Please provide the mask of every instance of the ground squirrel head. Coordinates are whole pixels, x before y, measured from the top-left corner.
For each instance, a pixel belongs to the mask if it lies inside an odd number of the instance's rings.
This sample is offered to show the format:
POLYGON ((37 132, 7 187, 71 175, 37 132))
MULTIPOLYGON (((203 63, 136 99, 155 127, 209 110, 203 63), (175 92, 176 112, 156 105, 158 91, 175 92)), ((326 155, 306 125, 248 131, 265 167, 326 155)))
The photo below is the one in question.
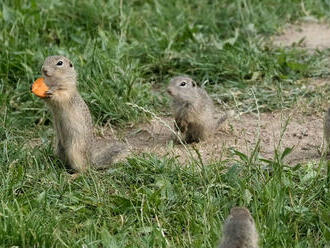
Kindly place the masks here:
POLYGON ((42 74, 45 79, 46 84, 50 86, 52 86, 56 84, 62 84, 62 83, 75 85, 76 83, 76 78, 77 76, 75 70, 71 61, 67 58, 63 56, 55 55, 57 56, 50 56, 46 58, 42 67, 42 74))
POLYGON ((195 81, 189 77, 185 76, 178 76, 171 79, 168 87, 167 88, 167 92, 172 96, 174 100, 182 102, 192 102, 196 101, 196 97, 198 94, 197 85, 195 81))
POLYGON ((251 228, 254 227, 254 222, 253 218, 250 213, 248 209, 244 207, 233 207, 230 212, 229 219, 228 217, 227 223, 231 223, 234 225, 240 223, 240 225, 244 226, 248 228, 251 227, 251 228))
POLYGON ((233 207, 230 212, 231 217, 238 218, 242 220, 248 220, 252 222, 254 222, 252 217, 248 209, 244 207, 233 207))

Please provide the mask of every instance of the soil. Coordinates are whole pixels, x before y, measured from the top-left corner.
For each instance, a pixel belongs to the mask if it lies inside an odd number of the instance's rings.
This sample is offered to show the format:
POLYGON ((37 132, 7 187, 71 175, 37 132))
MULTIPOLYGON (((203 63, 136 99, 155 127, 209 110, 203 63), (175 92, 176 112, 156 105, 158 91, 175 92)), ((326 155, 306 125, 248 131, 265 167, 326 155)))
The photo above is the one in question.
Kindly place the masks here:
MULTIPOLYGON (((280 112, 253 114, 236 115, 222 124, 212 138, 202 142, 186 145, 175 142, 175 134, 173 130, 174 124, 173 118, 169 117, 155 118, 148 122, 125 130, 117 130, 107 127, 99 127, 96 131, 98 136, 114 140, 118 137, 127 144, 131 153, 135 155, 140 155, 144 153, 150 153, 162 156, 175 157, 183 164, 187 164, 195 160, 201 160, 206 164, 228 159, 233 157, 232 153, 236 150, 250 157, 259 141, 259 157, 269 159, 274 159, 275 149, 280 153, 287 147, 293 147, 292 151, 283 161, 290 165, 295 165, 302 162, 317 161, 321 158, 320 151, 322 150, 323 134, 323 118, 322 114, 316 113, 312 115, 306 115, 295 109, 280 112)), ((28 141, 26 145, 33 147, 42 145, 42 140, 39 138, 28 141)))
POLYGON ((315 22, 304 22, 299 24, 292 24, 286 25, 283 31, 277 36, 273 37, 272 41, 275 46, 282 46, 286 47, 293 46, 302 47, 309 50, 319 49, 320 50, 330 48, 330 27, 328 24, 315 22))
POLYGON ((213 137, 206 141, 189 145, 175 144, 173 141, 174 135, 172 129, 174 123, 171 118, 158 118, 151 121, 127 132, 125 138, 132 152, 138 154, 145 152, 148 153, 154 153, 162 156, 167 155, 176 157, 182 162, 188 162, 193 159, 201 159, 206 163, 210 163, 228 158, 232 150, 236 150, 249 156, 255 148, 258 141, 260 141, 260 156, 267 159, 273 159, 275 148, 281 153, 286 147, 293 147, 293 150, 284 161, 290 164, 295 164, 305 161, 316 160, 320 158, 320 149, 322 142, 322 116, 304 116, 294 111, 284 111, 286 112, 268 113, 262 113, 258 116, 253 114, 246 114, 231 120, 227 120, 219 129, 213 137), (197 156, 196 150, 198 150, 200 157, 197 156))

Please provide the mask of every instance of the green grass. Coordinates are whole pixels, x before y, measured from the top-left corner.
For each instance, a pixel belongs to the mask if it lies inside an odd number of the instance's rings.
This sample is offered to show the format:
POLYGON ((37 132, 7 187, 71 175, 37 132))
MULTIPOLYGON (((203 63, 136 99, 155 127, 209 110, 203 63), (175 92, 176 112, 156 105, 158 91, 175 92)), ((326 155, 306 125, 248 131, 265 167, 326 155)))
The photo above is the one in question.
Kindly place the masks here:
POLYGON ((231 159, 203 166, 199 161, 184 166, 172 158, 147 155, 134 157, 106 172, 91 171, 72 182, 60 162, 53 157, 51 142, 53 134, 48 111, 43 102, 29 92, 31 82, 40 75, 40 68, 46 55, 63 54, 72 59, 79 74, 79 89, 91 109, 95 122, 101 125, 109 121, 120 128, 146 120, 149 116, 126 103, 134 103, 160 115, 168 113, 169 101, 164 92, 165 85, 173 75, 188 74, 204 85, 214 100, 221 100, 227 107, 243 112, 256 112, 256 99, 261 112, 273 111, 300 106, 308 113, 322 113, 329 100, 329 84, 322 87, 309 87, 306 77, 324 77, 329 75, 329 49, 312 54, 293 48, 285 49, 272 47, 267 39, 282 28, 285 23, 298 21, 305 16, 302 3, 310 15, 324 20, 330 16, 330 2, 309 0, 299 1, 272 0, 176 1, 139 0, 131 1, 70 1, 52 0, 44 1, 2 0, 0 4, 0 139, 0 246, 5 247, 186 247, 215 247, 221 235, 221 226, 231 206, 244 205, 251 210, 256 220, 262 247, 324 247, 330 243, 329 171, 325 161, 301 164, 293 168, 286 166, 281 156, 289 150, 276 153, 271 161, 261 160, 258 153, 244 154, 234 150, 231 159), (42 142, 32 149, 25 143, 40 137, 42 142))
POLYGON ((153 156, 143 156, 129 159, 126 163, 118 165, 109 171, 100 173, 93 171, 73 181, 69 180, 69 175, 49 158, 50 148, 41 146, 32 151, 26 151, 19 155, 15 152, 7 155, 16 157, 18 161, 12 163, 2 170, 1 200, 0 209, 0 243, 5 247, 18 245, 24 247, 38 246, 80 247, 84 244, 88 247, 150 247, 215 247, 220 236, 221 224, 232 206, 241 205, 249 207, 255 217, 263 247, 325 247, 325 235, 329 235, 329 191, 324 162, 301 165, 294 168, 286 166, 282 161, 280 154, 270 161, 261 161, 256 153, 246 155, 233 150, 233 159, 204 166, 196 162, 184 167, 172 159, 165 157, 161 159, 153 156))

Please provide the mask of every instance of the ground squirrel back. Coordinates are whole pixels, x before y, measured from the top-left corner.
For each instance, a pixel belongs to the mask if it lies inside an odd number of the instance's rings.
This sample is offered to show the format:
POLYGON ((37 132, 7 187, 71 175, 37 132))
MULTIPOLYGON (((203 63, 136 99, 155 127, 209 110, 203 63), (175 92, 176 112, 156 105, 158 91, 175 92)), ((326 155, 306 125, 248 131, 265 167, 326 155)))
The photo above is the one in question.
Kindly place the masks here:
POLYGON ((255 225, 254 221, 248 209, 243 207, 235 207, 231 209, 230 214, 227 219, 223 229, 223 236, 222 241, 219 248, 258 248, 258 234, 255 225))

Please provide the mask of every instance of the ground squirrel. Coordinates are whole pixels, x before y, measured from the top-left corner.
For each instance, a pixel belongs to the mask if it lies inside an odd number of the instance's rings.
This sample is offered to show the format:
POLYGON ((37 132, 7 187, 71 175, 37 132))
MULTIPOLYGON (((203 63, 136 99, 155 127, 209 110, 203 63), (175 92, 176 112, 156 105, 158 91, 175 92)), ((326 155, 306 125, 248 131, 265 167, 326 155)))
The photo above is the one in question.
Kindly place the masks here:
POLYGON ((324 135, 325 145, 325 149, 326 153, 329 153, 330 143, 330 106, 325 114, 324 119, 324 135))
POLYGON ((215 115, 213 102, 205 90, 197 86, 196 82, 189 77, 185 76, 179 76, 172 79, 171 78, 167 91, 173 99, 173 106, 175 121, 175 129, 181 132, 183 140, 187 143, 198 142, 205 139, 209 136, 214 133, 217 128, 223 121, 227 119, 227 115, 225 115, 219 119, 216 119, 215 115))
POLYGON ((248 209, 243 207, 235 207, 231 209, 230 214, 227 219, 223 229, 223 238, 219 248, 258 248, 258 234, 255 225, 254 221, 248 209))
POLYGON ((92 118, 88 107, 80 95, 77 88, 77 74, 70 60, 63 56, 51 56, 47 57, 42 67, 42 72, 45 82, 49 89, 46 93, 47 96, 45 100, 53 115, 55 132, 55 152, 59 157, 71 169, 75 171, 84 171, 90 164, 97 168, 106 168, 112 163, 116 161, 121 157, 125 150, 124 144, 112 144, 104 140, 97 141, 93 133, 93 127, 92 118))

